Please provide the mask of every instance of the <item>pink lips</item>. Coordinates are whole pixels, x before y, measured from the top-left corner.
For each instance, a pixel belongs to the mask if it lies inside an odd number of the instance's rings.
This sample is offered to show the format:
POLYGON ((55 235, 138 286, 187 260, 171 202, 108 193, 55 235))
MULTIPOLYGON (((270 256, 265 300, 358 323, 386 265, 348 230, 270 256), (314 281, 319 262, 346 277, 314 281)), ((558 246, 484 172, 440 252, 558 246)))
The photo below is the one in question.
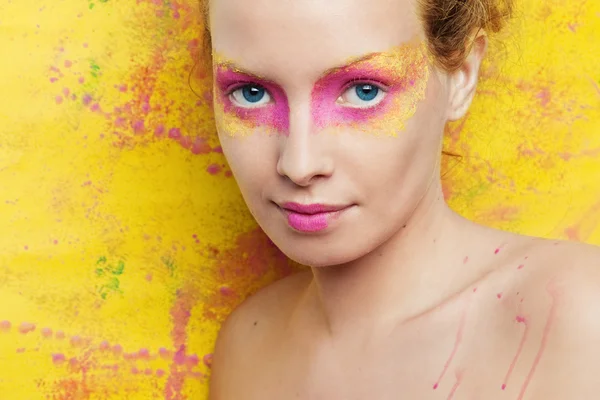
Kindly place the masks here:
POLYGON ((329 225, 329 220, 337 215, 349 206, 334 206, 318 204, 310 204, 306 205, 290 202, 282 205, 281 208, 287 216, 289 225, 295 230, 303 232, 317 232, 326 229, 329 225))

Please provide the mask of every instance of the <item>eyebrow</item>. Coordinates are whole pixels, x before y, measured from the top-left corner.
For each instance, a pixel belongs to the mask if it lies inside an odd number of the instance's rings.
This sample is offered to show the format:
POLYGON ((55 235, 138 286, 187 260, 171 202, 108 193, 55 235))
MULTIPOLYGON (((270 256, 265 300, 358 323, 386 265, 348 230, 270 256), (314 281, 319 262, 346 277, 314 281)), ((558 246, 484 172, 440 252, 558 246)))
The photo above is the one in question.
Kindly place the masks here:
MULTIPOLYGON (((333 74, 341 70, 349 68, 361 63, 372 59, 385 53, 382 52, 374 52, 363 55, 351 58, 347 63, 338 65, 327 69, 321 75, 320 73, 319 80, 326 76, 333 74)), ((234 62, 222 57, 218 57, 226 61, 217 62, 216 65, 218 67, 223 67, 228 68, 238 73, 244 74, 259 80, 268 80, 264 76, 251 72, 236 64, 234 62)))

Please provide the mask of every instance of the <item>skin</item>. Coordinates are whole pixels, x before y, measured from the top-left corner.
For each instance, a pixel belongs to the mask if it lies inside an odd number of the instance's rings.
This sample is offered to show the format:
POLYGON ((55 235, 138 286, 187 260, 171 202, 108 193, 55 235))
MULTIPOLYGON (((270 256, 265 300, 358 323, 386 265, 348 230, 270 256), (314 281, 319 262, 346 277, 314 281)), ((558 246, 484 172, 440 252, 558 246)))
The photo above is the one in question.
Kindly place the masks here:
MULTIPOLYGON (((441 139, 446 122, 464 117, 473 97, 486 44, 485 34, 479 35, 461 68, 452 73, 440 70, 429 59, 422 93, 409 93, 392 82, 386 99, 397 108, 350 109, 353 99, 332 94, 339 79, 329 71, 348 71, 347 63, 365 56, 415 58, 410 49, 426 41, 412 0, 370 0, 368 7, 360 0, 252 0, 213 0, 210 5, 210 25, 215 57, 215 108, 220 142, 251 213, 276 245, 291 258, 310 267, 308 271, 275 283, 250 298, 229 317, 220 333, 214 356, 210 400, 249 399, 564 399, 595 398, 600 380, 600 304, 599 250, 591 246, 526 237, 479 226, 454 213, 444 202, 440 180, 441 139), (351 205, 324 230, 308 233, 292 229, 276 204, 288 202, 351 205), (240 109, 227 78, 232 70, 249 74, 273 94, 259 109, 240 109), (413 103, 417 106, 398 123, 399 116, 413 103)), ((399 83, 416 68, 385 72, 399 83)), ((358 67, 373 72, 375 64, 358 67)))

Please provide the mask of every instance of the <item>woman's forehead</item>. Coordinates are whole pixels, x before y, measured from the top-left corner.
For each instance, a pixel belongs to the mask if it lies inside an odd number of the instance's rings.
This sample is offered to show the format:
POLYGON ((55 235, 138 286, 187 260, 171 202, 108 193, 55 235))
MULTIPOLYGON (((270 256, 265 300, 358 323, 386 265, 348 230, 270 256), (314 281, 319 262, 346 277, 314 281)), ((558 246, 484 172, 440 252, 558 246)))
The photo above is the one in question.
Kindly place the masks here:
POLYGON ((314 77, 350 59, 374 53, 387 51, 422 36, 421 29, 412 1, 404 0, 252 0, 212 0, 210 14, 212 42, 215 53, 241 64, 247 69, 279 79, 278 74, 285 73, 289 80, 297 73, 299 77, 314 77))

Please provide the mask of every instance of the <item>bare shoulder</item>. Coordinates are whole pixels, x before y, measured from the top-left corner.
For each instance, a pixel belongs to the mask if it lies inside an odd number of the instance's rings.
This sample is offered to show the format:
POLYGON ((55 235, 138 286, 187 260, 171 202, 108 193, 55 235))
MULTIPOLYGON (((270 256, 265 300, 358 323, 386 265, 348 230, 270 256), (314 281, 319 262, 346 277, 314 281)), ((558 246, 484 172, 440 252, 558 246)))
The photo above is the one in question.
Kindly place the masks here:
POLYGON ((216 343, 211 372, 210 395, 211 400, 239 398, 240 394, 238 390, 245 386, 243 381, 248 372, 261 366, 256 365, 259 356, 274 339, 311 281, 313 275, 309 272, 301 272, 280 280, 262 289, 247 299, 235 310, 231 313, 222 326, 216 343))
POLYGON ((531 297, 530 304, 532 315, 539 320, 540 342, 538 352, 539 362, 533 399, 589 399, 597 397, 597 389, 600 384, 600 376, 597 372, 600 368, 600 247, 578 243, 542 241, 533 251, 538 254, 540 262, 522 283, 531 297))

